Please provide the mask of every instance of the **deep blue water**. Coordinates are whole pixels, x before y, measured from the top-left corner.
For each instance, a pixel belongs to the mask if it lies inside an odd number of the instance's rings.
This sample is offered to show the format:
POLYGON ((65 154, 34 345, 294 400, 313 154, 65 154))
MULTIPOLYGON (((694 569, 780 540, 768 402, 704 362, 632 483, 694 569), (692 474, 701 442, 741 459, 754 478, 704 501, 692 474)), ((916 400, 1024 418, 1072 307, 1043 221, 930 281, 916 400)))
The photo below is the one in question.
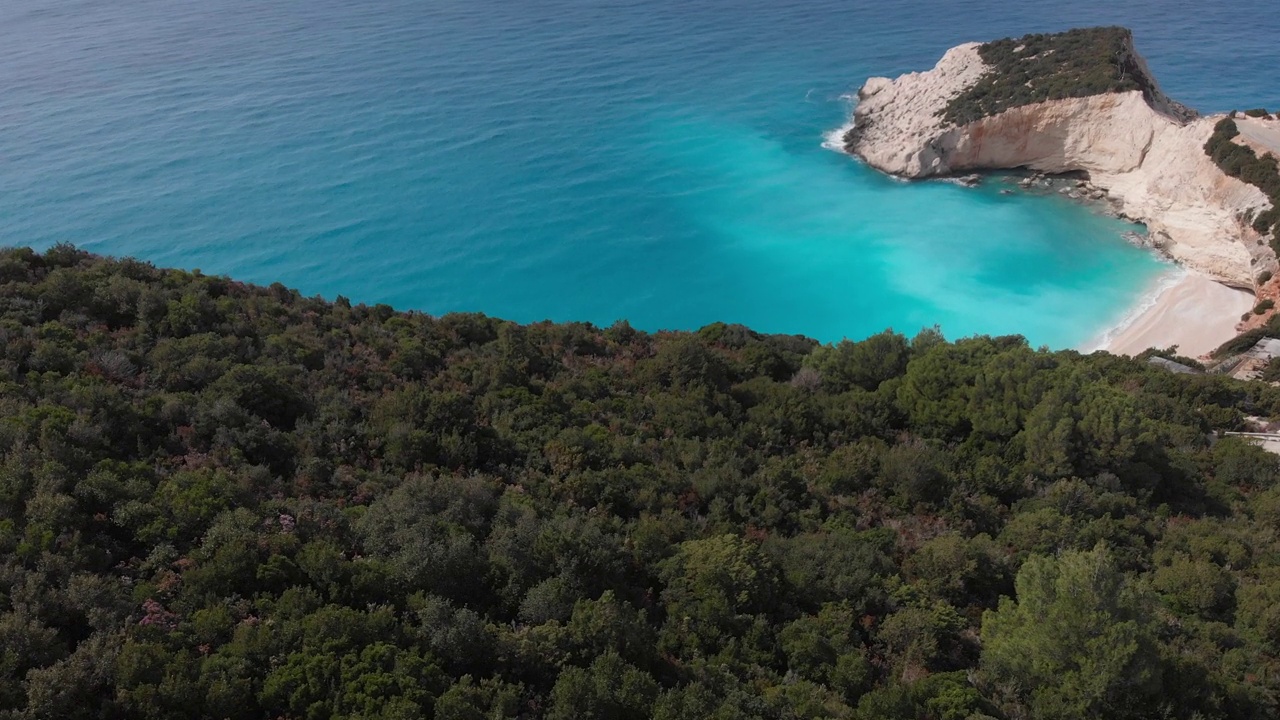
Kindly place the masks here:
POLYGON ((926 69, 954 43, 1092 24, 1128 24, 1167 93, 1203 110, 1280 106, 1274 42, 1280 31, 1274 0, 1156 0, 845 2, 834 0, 650 0, 646 2, 442 0, 206 0, 202 2, 25 0, 0 7, 0 244, 46 246, 56 242, 264 283, 280 281, 304 291, 433 312, 480 311, 516 320, 628 320, 644 329, 693 328, 718 320, 830 340, 939 324, 949 336, 1017 332, 1054 347, 1077 345, 1122 315, 1167 267, 1118 238, 1125 226, 1059 200, 891 181, 820 145, 825 133, 846 121, 849 94, 866 76, 926 69))

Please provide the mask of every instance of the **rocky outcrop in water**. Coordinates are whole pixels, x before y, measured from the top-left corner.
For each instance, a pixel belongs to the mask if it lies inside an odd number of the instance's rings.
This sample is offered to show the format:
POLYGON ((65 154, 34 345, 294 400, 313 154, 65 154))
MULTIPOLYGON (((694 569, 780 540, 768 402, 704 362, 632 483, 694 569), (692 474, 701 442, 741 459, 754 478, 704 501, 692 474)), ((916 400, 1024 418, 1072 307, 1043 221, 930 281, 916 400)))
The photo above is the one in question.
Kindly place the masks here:
POLYGON ((1086 173, 1093 187, 1104 190, 1120 215, 1147 225, 1151 236, 1160 238, 1160 249, 1179 263, 1232 285, 1252 289, 1259 273, 1277 269, 1276 257, 1248 220, 1270 203, 1259 189, 1224 174, 1202 149, 1219 117, 1200 118, 1163 94, 1125 32, 1123 52, 1132 54, 1115 65, 1125 73, 1143 73, 1134 90, 1083 95, 1017 105, 960 125, 945 119, 954 102, 980 82, 989 84, 995 68, 984 61, 981 43, 970 43, 950 49, 932 70, 894 78, 870 78, 859 91, 852 130, 845 135, 845 149, 883 172, 911 179, 971 174, 975 171, 1024 168, 1046 173, 1086 173))

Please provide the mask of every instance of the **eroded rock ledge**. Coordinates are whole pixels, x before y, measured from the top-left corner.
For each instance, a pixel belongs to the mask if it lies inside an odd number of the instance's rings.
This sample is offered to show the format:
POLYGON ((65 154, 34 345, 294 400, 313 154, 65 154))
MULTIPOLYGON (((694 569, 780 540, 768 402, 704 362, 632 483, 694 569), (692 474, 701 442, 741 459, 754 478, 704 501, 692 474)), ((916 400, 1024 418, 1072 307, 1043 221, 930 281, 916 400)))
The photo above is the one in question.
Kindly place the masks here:
MULTIPOLYGON (((1125 30, 1109 28, 1033 37, 1041 49, 1046 41, 1082 33, 1120 31, 1118 47, 1104 54, 1105 70, 1124 82, 1097 83, 1067 89, 1073 96, 1017 104, 1016 100, 994 104, 996 111, 960 125, 947 117, 981 115, 981 111, 955 112, 957 99, 968 102, 975 86, 990 87, 995 72, 1022 72, 1016 62, 1010 71, 1006 54, 1028 47, 1015 41, 1002 41, 1001 71, 983 59, 984 44, 970 43, 950 49, 932 70, 894 78, 870 77, 859 91, 853 127, 844 138, 846 150, 883 172, 910 179, 957 175, 976 171, 1026 168, 1047 173, 1084 172, 1095 186, 1106 190, 1123 216, 1146 224, 1164 252, 1177 262, 1231 285, 1252 290, 1260 273, 1277 269, 1275 254, 1248 223, 1254 214, 1271 206, 1266 196, 1254 187, 1224 174, 1204 152, 1204 145, 1220 116, 1202 117, 1166 97, 1132 45, 1132 36, 1125 30), (1089 94, 1094 86, 1106 89, 1089 94)), ((1028 88, 1047 79, 1042 75, 1024 80, 1028 88)))

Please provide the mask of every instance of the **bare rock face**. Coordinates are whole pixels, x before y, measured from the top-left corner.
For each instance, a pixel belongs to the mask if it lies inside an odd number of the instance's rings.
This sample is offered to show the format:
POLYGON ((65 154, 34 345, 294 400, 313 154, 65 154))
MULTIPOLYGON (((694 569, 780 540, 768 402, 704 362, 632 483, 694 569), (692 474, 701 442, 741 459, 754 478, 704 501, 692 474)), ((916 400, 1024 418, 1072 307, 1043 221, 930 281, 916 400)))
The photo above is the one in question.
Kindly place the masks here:
POLYGON ((948 104, 960 91, 978 81, 988 69, 978 54, 980 43, 970 43, 950 49, 931 71, 904 75, 894 80, 882 77, 871 77, 858 92, 858 104, 855 111, 853 128, 846 137, 846 149, 880 170, 900 177, 918 178, 951 173, 933 142, 949 129, 941 114, 948 104))
MULTIPOLYGON (((1246 220, 1270 204, 1261 190, 1223 174, 1202 149, 1219 117, 1195 118, 1194 113, 1163 95, 1152 77, 1143 78, 1147 91, 1116 92, 1023 105, 959 126, 942 117, 950 102, 993 70, 980 57, 978 42, 951 48, 932 70, 893 78, 870 78, 859 91, 853 129, 845 137, 845 149, 883 172, 910 179, 963 174, 983 170, 1026 168, 1048 173, 1085 172, 1094 186, 1105 190, 1125 216, 1148 225, 1153 236, 1163 236, 1161 250, 1178 262, 1231 285, 1252 289, 1258 273, 1277 268, 1275 256, 1246 220)), ((1146 73, 1146 65, 1130 47, 1137 68, 1146 73)))

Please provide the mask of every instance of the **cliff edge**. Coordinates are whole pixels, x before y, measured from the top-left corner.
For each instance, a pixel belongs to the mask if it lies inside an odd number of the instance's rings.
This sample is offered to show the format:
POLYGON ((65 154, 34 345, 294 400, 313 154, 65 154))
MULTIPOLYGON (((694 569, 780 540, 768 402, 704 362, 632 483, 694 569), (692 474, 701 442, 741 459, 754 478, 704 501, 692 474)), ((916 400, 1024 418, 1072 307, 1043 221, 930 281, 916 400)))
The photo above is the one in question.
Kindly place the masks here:
POLYGON ((1124 28, 1096 28, 959 46, 948 51, 932 70, 894 78, 870 77, 859 91, 852 129, 845 135, 845 149, 883 172, 910 179, 952 175, 973 171, 1024 168, 1047 173, 1085 172, 1095 186, 1106 191, 1121 215, 1146 224, 1158 247, 1176 261, 1230 285, 1252 289, 1260 272, 1276 270, 1276 256, 1248 221, 1271 203, 1260 189, 1225 174, 1203 150, 1220 116, 1202 118, 1162 93, 1124 28))

